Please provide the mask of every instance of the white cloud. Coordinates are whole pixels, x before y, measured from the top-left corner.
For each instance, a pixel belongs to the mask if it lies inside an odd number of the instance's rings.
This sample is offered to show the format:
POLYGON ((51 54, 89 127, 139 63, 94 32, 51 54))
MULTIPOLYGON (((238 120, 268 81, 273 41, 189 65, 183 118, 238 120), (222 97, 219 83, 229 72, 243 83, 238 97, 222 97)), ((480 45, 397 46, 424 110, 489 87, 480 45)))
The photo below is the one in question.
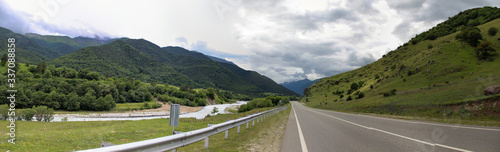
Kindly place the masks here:
POLYGON ((499 1, 485 0, 474 1, 466 0, 358 0, 354 1, 346 0, 248 0, 242 1, 220 0, 193 0, 175 1, 153 0, 148 1, 96 0, 24 0, 10 1, 0 0, 0 25, 21 33, 30 32, 76 36, 92 36, 97 35, 118 37, 143 38, 161 46, 176 45, 230 60, 248 70, 254 70, 279 82, 308 78, 312 79, 336 74, 355 69, 374 61, 389 51, 404 43, 417 34, 430 28, 463 10, 488 5, 500 5, 499 1), (224 7, 214 7, 215 3, 224 7), (44 20, 33 20, 36 18, 44 20))

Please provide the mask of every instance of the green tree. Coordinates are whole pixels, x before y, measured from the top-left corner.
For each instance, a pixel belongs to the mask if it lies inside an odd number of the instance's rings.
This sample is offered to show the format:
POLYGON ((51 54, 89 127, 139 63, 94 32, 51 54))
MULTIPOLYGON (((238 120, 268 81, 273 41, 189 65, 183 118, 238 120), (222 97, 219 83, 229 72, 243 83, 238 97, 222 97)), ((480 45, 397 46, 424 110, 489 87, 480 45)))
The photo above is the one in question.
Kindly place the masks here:
POLYGON ((77 78, 86 79, 88 74, 89 74, 89 70, 87 69, 80 69, 77 75, 77 78))
POLYGON ((7 53, 3 55, 1 59, 1 65, 4 66, 6 65, 8 59, 7 54, 7 53))
POLYGON ((96 92, 92 89, 88 89, 87 93, 81 98, 81 100, 80 105, 81 109, 88 110, 95 110, 96 108, 95 109, 96 95, 95 97, 96 92))
POLYGON ((215 99, 215 89, 213 88, 208 88, 207 91, 206 96, 207 94, 207 97, 211 99, 215 99))
POLYGON ((50 70, 46 70, 45 73, 44 73, 42 78, 48 79, 52 77, 52 72, 50 70))
POLYGON ((65 108, 70 111, 79 110, 80 108, 80 99, 76 93, 72 93, 68 95, 67 99, 68 99, 66 103, 65 104, 65 108))
POLYGON ((491 36, 495 36, 496 34, 497 32, 498 34, 498 29, 496 27, 492 27, 488 29, 488 34, 491 36))
POLYGON ((106 107, 107 109, 105 110, 108 110, 112 108, 116 107, 116 103, 112 95, 110 94, 109 94, 105 96, 104 100, 105 100, 106 107))
POLYGON ((492 43, 488 41, 483 41, 476 47, 475 51, 476 53, 476 57, 480 60, 487 60, 491 58, 496 51, 492 46, 492 43))
POLYGON ((36 72, 40 74, 46 73, 45 72, 47 68, 46 62, 44 61, 42 62, 41 63, 37 65, 36 72))
POLYGON ((55 91, 51 91, 45 99, 45 104, 49 107, 54 109, 58 109, 60 108, 60 104, 59 101, 61 100, 59 94, 55 91))
POLYGON ((362 92, 361 91, 358 95, 358 99, 360 99, 364 97, 364 93, 362 92))
POLYGON ((358 83, 352 83, 351 86, 351 90, 357 90, 358 88, 358 83))
POLYGON ((479 40, 483 40, 481 33, 481 31, 476 27, 468 27, 460 32, 456 37, 457 40, 463 41, 475 47, 479 44, 479 40))

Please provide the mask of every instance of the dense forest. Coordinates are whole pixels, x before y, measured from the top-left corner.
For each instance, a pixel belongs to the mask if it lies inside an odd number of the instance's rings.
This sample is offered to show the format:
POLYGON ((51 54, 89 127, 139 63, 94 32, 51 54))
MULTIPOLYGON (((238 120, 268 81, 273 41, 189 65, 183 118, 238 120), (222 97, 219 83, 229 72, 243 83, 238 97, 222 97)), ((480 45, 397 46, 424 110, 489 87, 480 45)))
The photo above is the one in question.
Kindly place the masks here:
POLYGON ((429 30, 417 35, 408 42, 415 44, 421 41, 428 40, 435 40, 436 38, 451 34, 464 29, 468 27, 474 27, 489 22, 498 18, 500 18, 500 9, 493 7, 485 6, 487 7, 470 9, 459 13, 459 14, 449 18, 449 19, 441 23, 429 30))
MULTIPOLYGON (((248 76, 225 66, 221 63, 213 61, 201 53, 197 53, 178 47, 166 47, 162 48, 150 42, 143 39, 134 39, 122 38, 105 45, 88 47, 76 51, 72 53, 55 59, 48 63, 60 67, 64 66, 73 68, 78 70, 88 68, 107 75, 119 77, 131 77, 145 82, 168 83, 177 86, 187 85, 197 88, 213 88, 257 96, 262 93, 267 92, 274 92, 286 95, 296 95, 295 93, 277 84, 270 79, 259 74, 255 72, 250 72, 248 76)), ((239 71, 248 72, 241 69, 239 71)))
MULTIPOLYGON (((108 110, 115 107, 116 103, 137 102, 151 101, 155 97, 164 102, 176 103, 189 106, 202 106, 206 105, 207 98, 214 100, 219 103, 232 101, 236 97, 249 98, 242 95, 235 95, 231 92, 211 88, 207 89, 193 89, 192 87, 184 85, 179 88, 167 84, 147 83, 129 77, 125 78, 109 77, 100 73, 86 69, 76 70, 71 68, 50 66, 43 62, 38 65, 30 65, 29 62, 25 64, 18 64, 15 69, 17 73, 16 89, 18 90, 16 97, 16 108, 30 108, 34 106, 46 106, 53 109, 74 111, 75 110, 88 110, 97 111, 108 110)), ((0 95, 4 99, 7 95, 7 78, 6 71, 0 76, 0 92, 6 92, 0 95)), ((1 100, 0 104, 7 104, 7 100, 1 100)), ((7 71, 4 63, 0 69, 7 71)))

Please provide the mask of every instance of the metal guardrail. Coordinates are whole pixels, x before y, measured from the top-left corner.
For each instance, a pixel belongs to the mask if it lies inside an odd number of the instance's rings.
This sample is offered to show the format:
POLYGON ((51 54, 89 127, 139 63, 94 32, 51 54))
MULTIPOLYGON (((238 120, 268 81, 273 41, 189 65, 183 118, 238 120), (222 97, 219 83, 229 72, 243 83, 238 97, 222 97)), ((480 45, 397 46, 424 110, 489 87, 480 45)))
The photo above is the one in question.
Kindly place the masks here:
POLYGON ((262 112, 233 120, 232 120, 204 128, 188 132, 162 137, 146 140, 130 143, 125 144, 99 148, 80 151, 81 152, 117 152, 115 151, 126 152, 140 151, 143 152, 153 152, 173 150, 205 139, 205 148, 208 148, 209 137, 218 133, 225 131, 225 138, 228 139, 228 130, 238 126, 237 134, 240 132, 240 126, 246 123, 247 129, 251 120, 254 126, 255 120, 260 121, 285 109, 289 106, 281 107, 262 112))

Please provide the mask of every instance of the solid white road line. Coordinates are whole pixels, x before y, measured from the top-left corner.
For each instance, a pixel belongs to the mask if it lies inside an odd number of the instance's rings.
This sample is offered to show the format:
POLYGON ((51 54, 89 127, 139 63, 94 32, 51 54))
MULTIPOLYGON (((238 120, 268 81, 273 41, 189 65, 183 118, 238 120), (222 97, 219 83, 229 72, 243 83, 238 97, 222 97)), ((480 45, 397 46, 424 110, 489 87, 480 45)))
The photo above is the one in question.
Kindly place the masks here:
POLYGON ((292 107, 295 117, 297 124, 299 135, 301 145, 302 151, 303 152, 308 152, 304 137, 302 132, 301 129, 298 118, 294 109, 293 106, 292 107))
MULTIPOLYGON (((358 116, 367 117, 372 118, 389 120, 394 121, 404 122, 406 123, 421 124, 439 126, 450 127, 454 128, 471 129, 479 130, 492 131, 499 131, 500 133, 500 129, 488 128, 471 127, 467 126, 453 125, 442 124, 425 122, 416 121, 402 120, 393 118, 389 118, 374 116, 359 114, 344 113, 342 112, 333 111, 318 109, 314 109, 320 111, 338 113, 347 115, 358 116)), ((300 105, 304 107, 306 106, 300 105)), ((307 108, 309 108, 308 106, 307 108)))
MULTIPOLYGON (((406 139, 410 140, 424 144, 434 146, 438 146, 446 148, 464 152, 471 152, 471 151, 454 147, 448 146, 447 145, 435 144, 427 142, 412 138, 401 135, 386 131, 375 128, 365 126, 352 122, 342 119, 332 116, 322 113, 309 109, 305 108, 303 109, 319 114, 336 119, 353 125, 361 127, 366 129, 373 130, 391 135, 406 139)), ((299 129, 300 131, 300 128, 299 129)))

